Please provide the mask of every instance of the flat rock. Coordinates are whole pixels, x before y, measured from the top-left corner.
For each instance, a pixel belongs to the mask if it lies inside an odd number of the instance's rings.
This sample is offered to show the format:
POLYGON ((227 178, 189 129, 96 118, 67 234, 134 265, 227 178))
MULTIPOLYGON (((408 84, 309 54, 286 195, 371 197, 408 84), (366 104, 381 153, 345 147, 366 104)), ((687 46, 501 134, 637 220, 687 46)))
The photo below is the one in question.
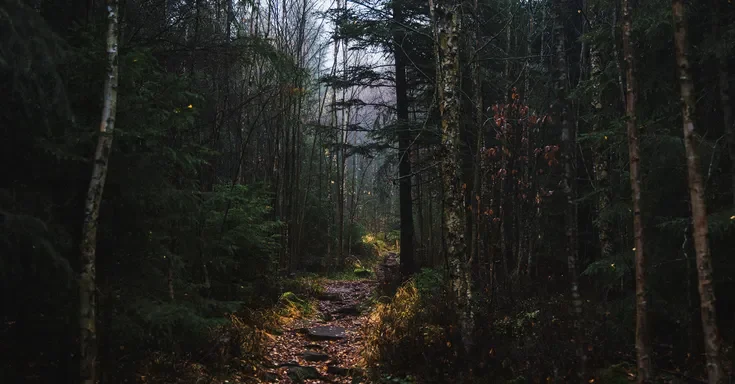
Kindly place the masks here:
POLYGON ((316 326, 318 327, 309 328, 307 334, 311 339, 316 340, 338 340, 343 339, 346 337, 344 328, 336 326, 316 326))
POLYGON ((310 351, 306 351, 301 354, 302 358, 306 361, 312 362, 321 361, 326 361, 330 359, 330 356, 326 354, 310 351))
POLYGON ((349 368, 332 365, 327 366, 327 373, 336 375, 341 376, 349 376, 355 378, 364 378, 364 371, 359 368, 349 368))
POLYGON ((350 370, 347 368, 337 366, 333 366, 331 365, 327 367, 327 373, 341 376, 345 376, 349 375, 350 370))
POLYGON ((346 315, 352 315, 356 316, 360 314, 360 310, 358 308, 356 304, 352 305, 346 306, 337 309, 336 313, 346 315))
POLYGON ((331 292, 324 292, 318 296, 318 299, 322 301, 341 301, 342 299, 340 294, 339 293, 331 292))
POLYGON ((299 383, 309 379, 319 379, 321 376, 316 368, 312 366, 295 366, 293 367, 289 367, 287 374, 289 378, 295 382, 299 383))

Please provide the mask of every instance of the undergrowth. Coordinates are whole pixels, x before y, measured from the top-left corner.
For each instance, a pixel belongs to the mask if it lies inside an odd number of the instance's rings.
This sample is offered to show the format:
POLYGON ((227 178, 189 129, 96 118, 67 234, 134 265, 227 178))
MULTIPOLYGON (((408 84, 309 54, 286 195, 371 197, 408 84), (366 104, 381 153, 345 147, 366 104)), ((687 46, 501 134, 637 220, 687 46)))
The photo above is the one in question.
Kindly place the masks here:
POLYGON ((436 271, 425 270, 399 287, 392 299, 384 303, 377 303, 366 324, 364 330, 366 341, 363 353, 367 366, 373 369, 372 375, 377 378, 382 373, 407 376, 420 371, 425 378, 432 378, 437 382, 443 382, 442 377, 445 372, 449 372, 453 359, 451 327, 452 317, 446 315, 451 312, 444 291, 428 281, 441 281, 441 277, 436 271))
POLYGON ((309 275, 291 279, 284 279, 278 283, 283 291, 275 305, 256 310, 242 307, 223 316, 204 317, 179 305, 170 304, 170 311, 166 305, 158 305, 155 317, 151 317, 147 320, 157 327, 150 330, 159 342, 176 341, 177 345, 160 346, 139 361, 135 369, 137 381, 145 383, 188 383, 222 383, 225 379, 252 379, 265 370, 260 365, 266 355, 266 346, 273 334, 279 334, 284 321, 297 318, 312 318, 316 313, 316 298, 324 292, 323 278, 309 275))
POLYGON ((257 311, 244 311, 235 314, 230 314, 221 325, 210 328, 206 334, 206 340, 200 341, 198 350, 185 352, 157 351, 150 353, 139 364, 136 370, 136 381, 146 383, 182 383, 220 383, 219 377, 252 376, 260 369, 259 363, 266 352, 265 347, 270 336, 266 330, 278 322, 274 311, 269 310, 257 311))

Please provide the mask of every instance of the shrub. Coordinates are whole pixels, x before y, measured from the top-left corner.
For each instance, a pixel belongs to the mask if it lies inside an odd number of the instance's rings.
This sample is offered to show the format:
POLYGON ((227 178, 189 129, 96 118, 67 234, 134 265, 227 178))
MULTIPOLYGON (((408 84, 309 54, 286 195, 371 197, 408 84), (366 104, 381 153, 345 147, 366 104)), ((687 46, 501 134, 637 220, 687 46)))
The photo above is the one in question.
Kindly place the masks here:
POLYGON ((293 318, 307 318, 313 316, 315 313, 315 307, 313 302, 308 300, 302 299, 292 292, 285 292, 281 297, 279 301, 279 311, 282 316, 293 318))
POLYGON ((208 383, 221 382, 214 379, 218 375, 231 372, 252 371, 266 352, 265 348, 268 337, 265 330, 277 321, 275 315, 272 311, 245 311, 237 314, 231 314, 220 325, 212 327, 206 330, 206 339, 198 341, 199 349, 197 353, 183 351, 177 352, 157 350, 149 353, 141 361, 136 370, 136 380, 152 383, 208 383))
POLYGON ((374 369, 374 375, 384 372, 390 372, 394 374, 421 374, 427 381, 440 380, 444 372, 450 372, 453 356, 450 330, 451 318, 445 291, 441 288, 443 284, 438 273, 426 269, 416 277, 402 285, 388 303, 379 303, 372 312, 365 327, 366 343, 363 353, 368 366, 374 369), (438 279, 438 289, 431 288, 427 282, 438 279))

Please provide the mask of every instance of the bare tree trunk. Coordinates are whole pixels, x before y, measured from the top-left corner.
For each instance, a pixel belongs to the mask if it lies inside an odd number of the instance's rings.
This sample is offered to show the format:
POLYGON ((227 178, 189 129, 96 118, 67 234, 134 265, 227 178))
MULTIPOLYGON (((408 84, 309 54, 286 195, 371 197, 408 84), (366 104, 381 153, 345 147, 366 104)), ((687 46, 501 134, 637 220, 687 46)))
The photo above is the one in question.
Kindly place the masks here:
POLYGON ((626 103, 625 94, 625 88, 623 82, 623 71, 621 61, 619 55, 619 51, 617 43, 617 3, 616 3, 612 13, 613 19, 611 25, 611 36, 613 44, 613 53, 616 67, 617 71, 619 93, 621 105, 624 107, 626 103))
MULTIPOLYGON (((597 214, 598 240, 600 248, 600 259, 609 259, 612 251, 612 244, 610 238, 610 226, 608 221, 604 219, 602 215, 608 208, 610 204, 609 190, 609 177, 608 164, 606 150, 606 143, 607 137, 599 140, 593 154, 593 172, 595 180, 595 188, 597 195, 597 214)), ((591 47, 591 76, 594 92, 593 107, 595 111, 595 115, 592 127, 593 132, 600 132, 601 128, 601 119, 598 115, 602 110, 602 87, 601 83, 602 69, 600 53, 598 48, 593 44, 591 47)))
MULTIPOLYGON (((332 95, 331 99, 332 103, 331 126, 335 133, 334 138, 338 137, 339 130, 337 118, 337 111, 336 107, 337 103, 337 90, 335 84, 332 87, 332 95)), ((334 150, 329 152, 329 164, 328 171, 329 177, 328 179, 330 195, 336 191, 335 195, 339 198, 339 187, 333 178, 332 171, 334 153, 334 150)), ((332 254, 331 250, 333 242, 333 234, 332 230, 338 230, 338 212, 335 211, 333 218, 332 223, 329 227, 328 240, 328 258, 332 261, 332 254)), ((335 36, 334 43, 334 52, 332 70, 332 76, 335 77, 337 73, 337 68, 339 53, 339 41, 335 36)), ((340 256, 339 251, 335 255, 334 261, 337 262, 340 256)), ((332 209, 331 200, 330 198, 330 210, 332 209)), ((339 170, 336 171, 339 175, 339 170)))
POLYGON ((479 35, 480 25, 478 0, 474 0, 473 5, 473 36, 474 44, 472 45, 471 66, 472 85, 473 93, 472 97, 475 109, 475 146, 474 150, 475 154, 473 181, 473 189, 471 197, 471 206, 473 206, 472 235, 469 254, 468 267, 473 270, 477 270, 480 264, 483 252, 481 249, 481 238, 480 231, 482 227, 482 184, 481 177, 483 157, 482 151, 483 143, 483 113, 482 80, 480 72, 479 57, 479 35))
POLYGON ((459 86, 459 33, 460 11, 458 3, 449 0, 441 0, 435 3, 431 0, 430 6, 436 25, 439 59, 438 75, 441 79, 439 83, 439 108, 441 116, 442 132, 441 157, 442 177, 444 189, 443 204, 445 255, 449 263, 459 320, 459 327, 462 345, 466 354, 470 352, 472 344, 473 317, 469 306, 471 297, 469 271, 466 261, 466 245, 464 237, 466 224, 464 204, 465 196, 461 179, 462 172, 461 165, 460 114, 461 96, 459 86))
POLYGON ((414 231, 411 186, 412 182, 410 149, 411 143, 411 132, 408 120, 409 116, 408 105, 408 89, 406 77, 406 65, 407 59, 402 45, 405 39, 405 34, 402 30, 403 16, 401 0, 392 1, 394 26, 395 30, 393 37, 393 47, 395 63, 395 83, 398 139, 399 143, 399 200, 401 240, 400 245, 400 266, 402 277, 406 278, 415 272, 414 247, 414 231))
POLYGON ((100 133, 94 157, 92 174, 85 203, 84 221, 82 230, 79 287, 80 373, 80 383, 85 384, 94 384, 96 379, 97 343, 96 320, 96 241, 99 213, 108 167, 115 124, 117 101, 118 69, 118 0, 108 0, 107 8, 108 12, 107 18, 108 24, 106 49, 107 53, 107 77, 105 81, 103 97, 103 108, 100 126, 100 133))
MULTIPOLYGON (((342 88, 342 129, 338 131, 340 145, 338 151, 338 177, 339 181, 338 188, 338 250, 337 266, 342 268, 345 257, 344 252, 344 206, 345 200, 344 196, 345 186, 345 167, 346 163, 345 150, 347 134, 347 129, 350 117, 349 114, 350 109, 346 106, 346 88, 342 88)), ((342 42, 343 46, 342 50, 343 56, 342 64, 343 68, 342 77, 343 82, 346 83, 347 78, 348 60, 348 40, 343 38, 342 42)), ((347 10, 347 1, 345 0, 343 9, 347 10)))
MULTIPOLYGON (((732 106, 730 101, 729 88, 728 57, 726 49, 718 48, 716 52, 718 71, 718 83, 720 100, 723 116, 724 133, 727 139, 727 144, 729 156, 731 163, 731 177, 733 200, 735 206, 735 128, 732 121, 732 106)), ((722 40, 721 31, 721 15, 720 17, 721 8, 720 4, 721 0, 712 0, 713 22, 712 20, 713 37, 718 41, 722 40)))
POLYGON ((577 222, 576 189, 576 131, 574 124, 569 121, 569 107, 567 102, 568 84, 567 66, 565 42, 566 38, 563 21, 564 6, 565 0, 556 0, 553 5, 555 18, 553 32, 556 45, 555 55, 557 59, 554 78, 556 91, 555 119, 561 126, 562 157, 564 172, 563 188, 567 203, 565 211, 565 221, 567 240, 566 248, 574 317, 576 352, 579 361, 578 378, 581 383, 585 383, 586 359, 582 337, 581 323, 582 315, 582 301, 579 293, 577 268, 578 254, 577 222))
POLYGON ((693 81, 691 77, 687 48, 688 40, 687 33, 687 25, 683 0, 673 0, 672 5, 675 30, 674 36, 676 51, 676 58, 679 75, 681 98, 681 104, 684 139, 688 170, 688 180, 690 195, 693 224, 693 234, 698 274, 701 312, 708 375, 710 384, 722 384, 726 382, 721 353, 721 339, 717 323, 713 282, 713 271, 708 241, 708 228, 707 211, 704 196, 704 187, 696 147, 693 118, 695 102, 693 81))
POLYGON ((627 66, 626 71, 626 119, 629 151, 630 173, 630 179, 632 194, 634 243, 636 274, 636 331, 635 342, 637 357, 638 374, 637 383, 649 383, 653 378, 653 371, 648 321, 646 282, 646 266, 644 250, 644 231, 641 213, 641 187, 640 164, 640 153, 636 112, 636 102, 637 94, 634 67, 634 52, 631 39, 632 21, 631 8, 629 0, 622 0, 623 24, 623 42, 624 58, 627 66))

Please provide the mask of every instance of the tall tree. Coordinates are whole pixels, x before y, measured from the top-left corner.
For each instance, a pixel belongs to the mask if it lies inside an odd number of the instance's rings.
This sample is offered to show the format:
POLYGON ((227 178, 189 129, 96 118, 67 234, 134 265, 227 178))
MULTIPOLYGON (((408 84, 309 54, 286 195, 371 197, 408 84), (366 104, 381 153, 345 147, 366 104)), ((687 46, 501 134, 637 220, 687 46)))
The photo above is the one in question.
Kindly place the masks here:
MULTIPOLYGON (((612 242, 610 236, 611 229, 609 222, 602 217, 602 214, 609 208, 610 204, 609 187, 610 189, 608 156, 606 149, 607 136, 599 137, 597 139, 598 145, 594 148, 593 159, 593 170, 595 183, 595 187, 597 194, 596 209, 598 214, 597 224, 600 253, 600 259, 608 260, 612 252, 612 242)), ((599 134, 603 128, 603 120, 602 116, 603 110, 603 87, 602 83, 603 71, 601 53, 599 46, 593 42, 590 48, 591 79, 593 92, 592 106, 594 109, 594 114, 592 126, 592 131, 599 134)))
POLYGON ((648 325, 648 312, 646 286, 646 267, 644 249, 644 230, 641 210, 640 149, 636 113, 636 104, 637 94, 634 61, 634 52, 631 39, 632 23, 632 10, 629 0, 622 0, 623 22, 623 47, 626 66, 626 122, 628 139, 630 170, 630 180, 632 195, 634 243, 636 280, 636 339, 635 343, 637 355, 638 377, 638 383, 647 383, 651 381, 653 376, 650 341, 648 325))
POLYGON ((84 207, 84 221, 82 230, 79 287, 79 320, 80 342, 80 383, 85 384, 94 384, 96 380, 95 368, 97 360, 96 299, 96 253, 97 231, 99 213, 108 167, 115 124, 117 105, 118 67, 118 0, 107 0, 107 21, 108 25, 106 42, 107 68, 103 94, 103 107, 96 150, 94 156, 92 174, 84 207))
POLYGON ((443 189, 443 211, 444 253, 449 264, 453 290, 456 302, 460 336, 464 351, 468 352, 472 344, 472 315, 470 307, 471 294, 469 280, 469 269, 466 262, 465 224, 464 191, 462 183, 460 127, 461 123, 460 114, 461 99, 459 78, 459 30, 460 8, 458 2, 451 0, 430 1, 430 9, 436 25, 434 29, 438 55, 437 64, 437 81, 442 132, 441 139, 441 165, 443 189))
POLYGON ((561 128, 561 136, 563 167, 563 191, 566 198, 565 216, 566 248, 568 268, 574 314, 574 320, 576 351, 579 362, 578 374, 580 382, 585 382, 586 356, 583 346, 581 325, 582 311, 582 302, 579 291, 577 266, 578 256, 578 248, 576 192, 576 132, 575 125, 570 119, 569 106, 567 101, 569 81, 567 64, 566 37, 564 25, 565 0, 555 0, 553 4, 554 18, 553 37, 556 43, 556 50, 555 54, 556 62, 554 77, 556 96, 554 108, 554 119, 561 128))
POLYGON ((702 325, 703 329, 709 384, 724 384, 726 380, 721 353, 721 339, 717 323, 712 263, 709 247, 707 209, 704 197, 704 187, 696 145, 694 117, 695 100, 694 95, 694 88, 688 56, 688 30, 684 0, 673 0, 672 5, 675 32, 674 39, 680 87, 682 122, 688 174, 688 181, 693 228, 693 235, 698 275, 702 325))
POLYGON ((395 77, 396 111, 397 118, 396 127, 398 133, 399 149, 399 200, 401 241, 400 246, 400 269, 404 278, 412 274, 415 268, 414 261, 414 230, 411 185, 412 185, 410 148, 412 139, 409 122, 408 97, 408 89, 406 75, 407 58, 403 46, 405 39, 403 8, 402 0, 392 0, 393 16, 393 49, 395 64, 395 77))
MULTIPOLYGON (((735 206, 735 127, 732 120, 732 106, 730 100, 730 91, 728 65, 728 50, 723 47, 716 47, 716 53, 718 76, 718 84, 720 100, 720 106, 722 109, 724 132, 727 140, 727 144, 731 165, 731 184, 733 203, 735 206)), ((712 0, 712 14, 713 18, 712 23, 713 37, 719 44, 724 40, 721 32, 722 26, 722 13, 721 0, 712 0)))

